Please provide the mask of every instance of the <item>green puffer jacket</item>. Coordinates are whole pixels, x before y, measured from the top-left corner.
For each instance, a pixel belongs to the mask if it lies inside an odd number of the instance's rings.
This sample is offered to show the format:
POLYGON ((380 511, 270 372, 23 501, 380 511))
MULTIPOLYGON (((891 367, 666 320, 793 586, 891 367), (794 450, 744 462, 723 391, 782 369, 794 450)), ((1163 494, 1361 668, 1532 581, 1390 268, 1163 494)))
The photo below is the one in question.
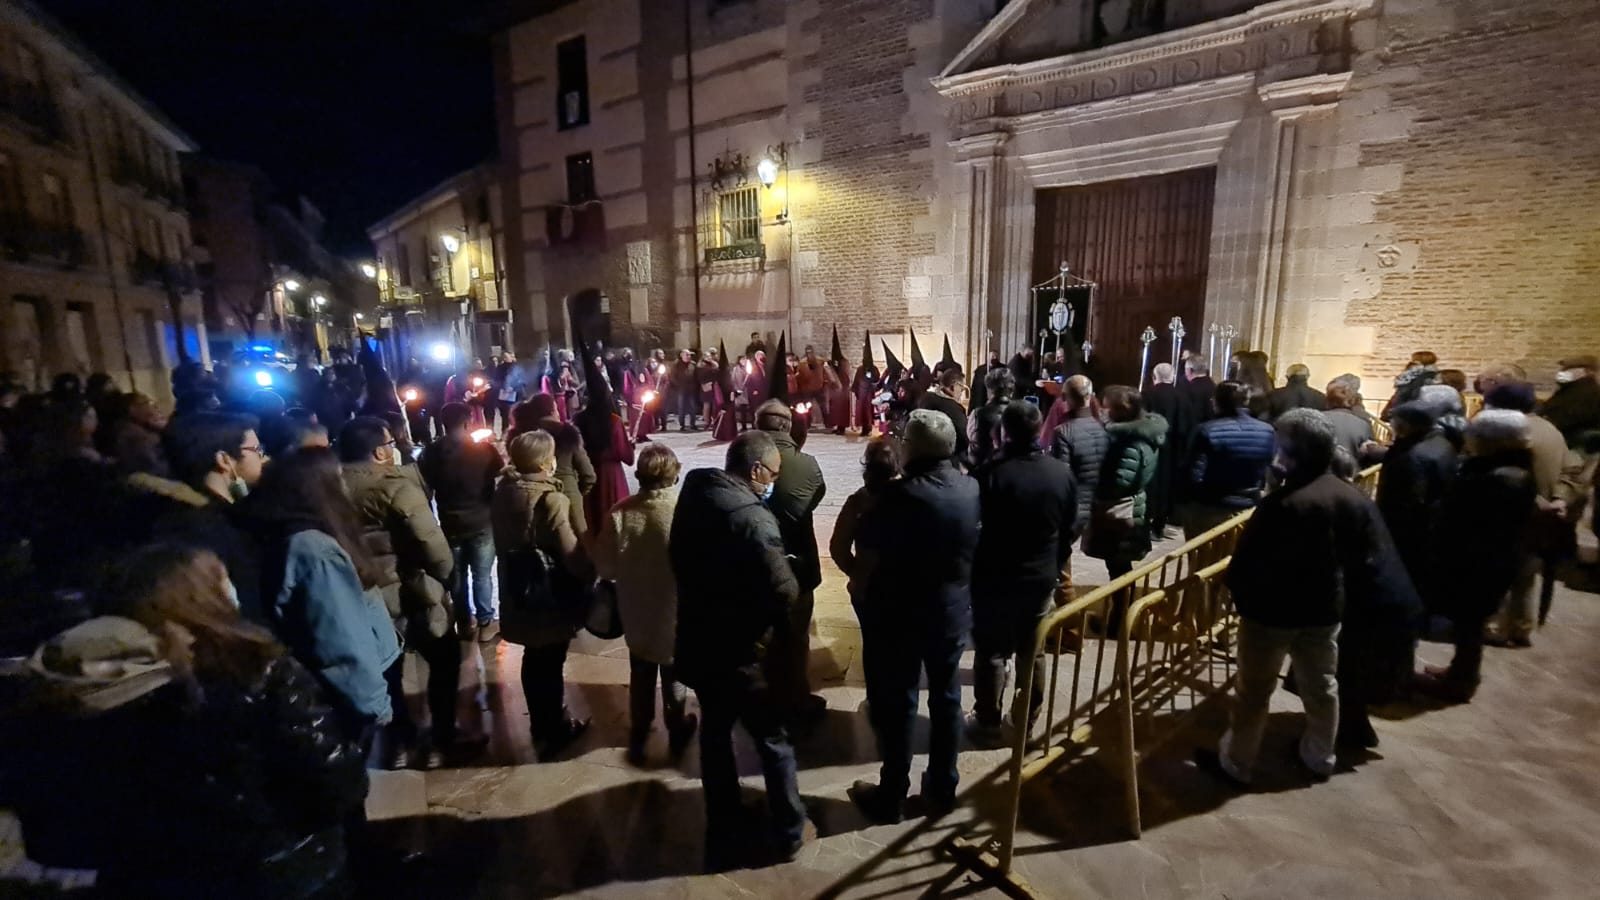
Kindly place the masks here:
POLYGON ((1149 553, 1152 547, 1148 523, 1146 490, 1156 473, 1160 453, 1168 434, 1168 422, 1157 414, 1145 414, 1131 421, 1107 423, 1106 428, 1108 443, 1091 511, 1089 528, 1083 541, 1086 554, 1099 559, 1137 562, 1149 553), (1133 519, 1130 527, 1109 521, 1103 512, 1128 499, 1133 500, 1133 519))
POLYGON ((365 545, 384 571, 381 593, 399 632, 413 638, 444 636, 450 629, 453 608, 448 586, 454 582, 454 562, 450 547, 416 478, 405 469, 373 463, 345 464, 343 477, 352 500, 360 515, 365 545))

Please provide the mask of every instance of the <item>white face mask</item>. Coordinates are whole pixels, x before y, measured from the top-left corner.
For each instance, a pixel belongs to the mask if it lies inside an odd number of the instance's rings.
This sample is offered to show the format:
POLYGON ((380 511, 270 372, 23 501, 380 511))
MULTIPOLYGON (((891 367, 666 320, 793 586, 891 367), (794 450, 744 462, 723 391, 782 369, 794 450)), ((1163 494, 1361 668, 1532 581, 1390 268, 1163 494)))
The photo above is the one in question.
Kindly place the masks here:
POLYGON ((240 604, 239 597, 237 589, 233 582, 229 579, 227 583, 227 597, 235 609, 240 609, 240 604))
POLYGON ((387 448, 389 458, 388 463, 395 467, 399 467, 403 464, 401 449, 397 446, 391 446, 387 448))
POLYGON ((1580 369, 1565 369, 1556 373, 1555 377, 1555 381, 1560 384, 1569 384, 1581 378, 1585 374, 1586 370, 1580 369))

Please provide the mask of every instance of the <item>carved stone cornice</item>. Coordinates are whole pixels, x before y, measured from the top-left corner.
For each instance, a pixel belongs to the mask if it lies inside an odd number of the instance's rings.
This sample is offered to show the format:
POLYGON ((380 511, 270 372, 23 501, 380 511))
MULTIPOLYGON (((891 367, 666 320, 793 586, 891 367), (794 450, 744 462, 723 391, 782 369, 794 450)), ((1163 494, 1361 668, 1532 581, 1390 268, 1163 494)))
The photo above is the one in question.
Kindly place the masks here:
POLYGON ((1017 116, 1267 69, 1286 74, 1310 73, 1326 69, 1326 59, 1344 56, 1347 20, 1372 8, 1376 0, 1280 0, 1255 7, 1244 13, 1111 46, 1034 62, 1005 65, 934 79, 933 86, 953 103, 951 111, 958 133, 994 127, 985 120, 1017 116))

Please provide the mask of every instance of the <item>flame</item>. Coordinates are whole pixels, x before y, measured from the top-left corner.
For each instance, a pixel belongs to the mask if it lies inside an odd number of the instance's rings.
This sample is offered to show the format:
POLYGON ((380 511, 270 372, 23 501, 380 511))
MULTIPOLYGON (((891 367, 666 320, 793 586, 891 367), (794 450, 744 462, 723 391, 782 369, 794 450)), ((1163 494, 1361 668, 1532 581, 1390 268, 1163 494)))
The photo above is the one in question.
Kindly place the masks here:
POLYGON ((748 360, 744 362, 744 368, 747 374, 753 373, 753 363, 748 360))
POLYGON ((470 436, 474 442, 483 442, 492 439, 494 435, 493 430, 489 428, 484 428, 472 431, 470 436))
POLYGON ((641 396, 641 406, 646 406, 654 402, 657 396, 656 392, 652 390, 645 390, 641 396))
POLYGON ((801 415, 806 415, 810 413, 812 408, 812 404, 808 402, 800 402, 794 408, 795 413, 801 415))
POLYGON ((481 388, 484 384, 484 379, 480 377, 472 377, 471 382, 473 388, 481 388))
POLYGON ((666 364, 659 364, 656 371, 658 375, 666 375, 668 370, 666 364))
POLYGON ((406 403, 410 403, 414 402, 418 399, 419 395, 418 391, 414 388, 407 388, 404 392, 403 397, 406 403))

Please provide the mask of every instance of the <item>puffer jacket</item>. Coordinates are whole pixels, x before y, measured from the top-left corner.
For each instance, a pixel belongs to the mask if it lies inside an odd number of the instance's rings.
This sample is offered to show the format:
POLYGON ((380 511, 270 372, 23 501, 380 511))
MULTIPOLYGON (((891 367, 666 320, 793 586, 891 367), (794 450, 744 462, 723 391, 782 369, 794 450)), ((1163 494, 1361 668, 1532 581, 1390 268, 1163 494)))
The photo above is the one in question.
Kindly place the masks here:
POLYGON ((268 625, 271 617, 261 598, 261 551, 254 537, 244 528, 239 512, 229 501, 209 492, 203 492, 180 482, 148 473, 134 473, 125 482, 130 498, 126 510, 128 521, 137 524, 130 536, 140 540, 161 540, 181 543, 211 551, 221 559, 236 590, 241 612, 249 621, 268 625))
POLYGON ((446 586, 453 582, 454 562, 450 548, 428 501, 414 478, 396 467, 370 463, 346 464, 343 479, 362 520, 366 548, 381 566, 384 574, 379 589, 400 633, 441 637, 449 631, 452 617, 451 600, 446 586))
POLYGON ((749 484, 719 469, 698 469, 686 475, 675 511, 668 545, 677 588, 678 602, 674 657, 677 678, 698 690, 736 673, 759 679, 774 627, 785 621, 801 590, 786 555, 777 520, 753 492, 749 484))
POLYGON ((538 427, 552 436, 555 442, 556 464, 554 476, 561 490, 568 500, 569 513, 575 533, 583 535, 589 532, 584 509, 584 498, 595 486, 598 480, 592 461, 587 452, 580 431, 574 426, 554 417, 539 420, 538 427))
POLYGON ((570 640, 577 630, 581 608, 527 610, 516 598, 517 592, 524 589, 516 576, 516 554, 532 547, 542 551, 578 582, 588 577, 588 563, 579 550, 578 533, 573 527, 569 501, 555 477, 506 468, 491 501, 491 521, 499 567, 501 634, 507 641, 528 646, 546 646, 570 640))
POLYGON ((1131 421, 1110 423, 1105 428, 1108 444, 1095 491, 1085 549, 1086 554, 1100 559, 1135 562, 1149 553, 1152 546, 1149 528, 1147 490, 1156 473, 1159 457, 1168 429, 1166 421, 1158 415, 1145 414, 1131 421), (1101 512, 1127 500, 1132 500, 1132 528, 1103 529, 1095 526, 1096 518, 1101 512))
POLYGON ((1261 496, 1276 447, 1275 431, 1272 425, 1255 419, 1247 412, 1241 411, 1235 415, 1216 418, 1201 424, 1194 434, 1189 463, 1190 496, 1199 503, 1233 509, 1246 509, 1254 506, 1261 496))
POLYGON ((1057 428, 1052 439, 1052 456, 1066 462, 1072 470, 1076 487, 1077 513, 1071 533, 1073 538, 1080 536, 1087 526, 1092 502, 1095 497, 1109 442, 1106 428, 1086 409, 1073 412, 1067 422, 1057 428))
POLYGON ((304 898, 329 890, 344 868, 343 822, 362 805, 368 787, 362 757, 344 738, 314 679, 289 655, 276 657, 251 686, 202 677, 197 684, 184 683, 160 656, 157 637, 133 620, 106 617, 91 620, 51 639, 36 652, 23 679, 24 706, 4 725, 6 796, 19 815, 29 858, 46 865, 99 869, 97 885, 107 896, 138 898, 179 897, 304 898))
POLYGON ((1521 449, 1465 459, 1440 502, 1438 515, 1428 535, 1429 571, 1425 600, 1432 611, 1471 627, 1494 612, 1516 577, 1519 553, 1535 511, 1537 492, 1530 452, 1521 449))

